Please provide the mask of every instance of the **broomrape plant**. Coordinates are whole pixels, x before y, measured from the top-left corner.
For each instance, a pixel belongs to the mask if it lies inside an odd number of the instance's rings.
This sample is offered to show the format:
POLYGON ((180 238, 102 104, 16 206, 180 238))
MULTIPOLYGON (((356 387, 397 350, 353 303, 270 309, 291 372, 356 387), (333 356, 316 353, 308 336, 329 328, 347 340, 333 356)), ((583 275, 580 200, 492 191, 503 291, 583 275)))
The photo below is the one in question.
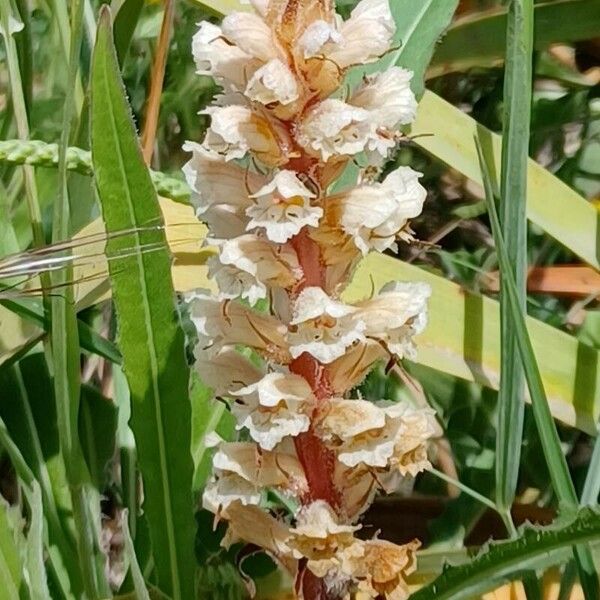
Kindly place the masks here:
POLYGON ((371 598, 404 599, 409 595, 405 577, 415 570, 416 541, 401 547, 380 539, 359 539, 357 521, 379 491, 393 493, 403 479, 413 477, 429 466, 426 446, 434 431, 432 411, 383 400, 374 403, 349 396, 377 362, 415 356, 414 336, 424 329, 430 287, 421 283, 390 282, 371 298, 349 305, 339 299, 358 261, 369 252, 394 249, 398 240, 411 242, 409 220, 420 213, 427 193, 419 183, 420 173, 402 166, 379 181, 379 171, 390 150, 401 140, 400 127, 414 121, 417 104, 410 86, 412 73, 397 66, 365 78, 351 90, 344 79, 350 68, 376 62, 391 50, 395 27, 388 0, 362 0, 345 22, 336 14, 331 0, 251 0, 256 12, 228 14, 220 27, 203 21, 192 42, 198 73, 213 76, 223 91, 205 112, 212 120, 203 142, 184 146, 193 156, 184 168, 198 216, 210 226, 208 242, 219 250, 209 267, 219 290, 215 296, 199 290, 188 297, 190 313, 197 330, 196 369, 218 398, 229 404, 244 441, 228 443, 218 439, 213 462, 214 474, 203 495, 203 506, 228 523, 224 546, 241 540, 264 549, 295 577, 295 590, 299 598, 350 598, 359 591, 371 598), (262 502, 265 490, 275 490, 297 508, 293 515, 266 509, 262 502), (362 166, 357 186, 331 192, 344 170, 353 162, 362 166), (252 308, 260 300, 269 310, 252 308))

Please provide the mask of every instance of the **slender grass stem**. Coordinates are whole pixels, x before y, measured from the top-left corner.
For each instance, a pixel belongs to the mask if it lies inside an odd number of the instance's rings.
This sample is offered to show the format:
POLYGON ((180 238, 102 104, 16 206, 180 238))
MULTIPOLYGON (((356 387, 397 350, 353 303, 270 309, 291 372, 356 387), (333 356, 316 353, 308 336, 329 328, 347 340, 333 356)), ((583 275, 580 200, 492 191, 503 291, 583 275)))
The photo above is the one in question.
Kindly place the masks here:
MULTIPOLYGON (((520 309, 526 311, 527 251, 527 229, 526 216, 528 155, 532 96, 533 0, 511 0, 507 20, 507 42, 504 90, 504 128, 502 141, 500 221, 515 282, 520 309)), ((514 500, 519 472, 524 420, 524 376, 508 302, 506 282, 502 277, 500 300, 501 332, 501 371, 498 401, 498 428, 496 440, 496 501, 502 512, 508 512, 514 500)))
POLYGON ((504 515, 501 514, 496 504, 492 501, 458 480, 432 467, 427 470, 432 474, 447 483, 449 483, 475 499, 490 509, 499 514, 504 520, 504 515))
MULTIPOLYGON (((485 196, 499 259, 502 276, 506 282, 506 287, 516 340, 531 398, 534 417, 554 490, 559 500, 560 508, 575 511, 578 507, 578 500, 565 457, 562 451, 559 435, 553 420, 526 324, 524 312, 520 306, 517 289, 494 201, 494 197, 489 168, 477 137, 476 141, 484 182, 485 196)), ((588 545, 576 545, 573 550, 577 565, 580 579, 586 600, 597 600, 600 596, 600 586, 592 554, 588 545)))

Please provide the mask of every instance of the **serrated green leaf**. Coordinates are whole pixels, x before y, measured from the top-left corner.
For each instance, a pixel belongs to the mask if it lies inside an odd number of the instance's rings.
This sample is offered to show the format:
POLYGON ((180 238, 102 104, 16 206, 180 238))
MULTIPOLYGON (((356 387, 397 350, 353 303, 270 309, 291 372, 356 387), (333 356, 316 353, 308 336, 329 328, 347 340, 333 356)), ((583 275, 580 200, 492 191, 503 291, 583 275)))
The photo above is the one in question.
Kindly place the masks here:
POLYGON ((192 487, 193 467, 190 449, 191 437, 191 412, 188 393, 189 370, 184 356, 184 336, 176 313, 169 258, 164 231, 148 227, 163 224, 156 194, 142 157, 120 75, 112 38, 109 10, 105 7, 101 11, 92 68, 92 153, 96 183, 107 231, 137 230, 137 251, 117 258, 124 241, 112 237, 107 245, 111 281, 118 325, 118 344, 123 356, 123 367, 131 393, 132 414, 131 426, 135 436, 140 467, 144 483, 144 510, 149 525, 155 565, 161 590, 175 600, 192 598, 194 594, 194 564, 192 559, 194 532, 192 487), (150 243, 163 249, 144 254, 141 247, 150 243))
POLYGON ((458 567, 447 566, 442 574, 430 584, 413 594, 410 600, 456 600, 469 599, 493 589, 505 582, 518 579, 524 571, 547 567, 561 560, 564 555, 558 551, 576 544, 600 540, 600 514, 592 509, 582 509, 576 517, 566 524, 557 524, 548 528, 526 528, 521 530, 519 538, 513 541, 492 544, 487 547, 469 563, 458 567))

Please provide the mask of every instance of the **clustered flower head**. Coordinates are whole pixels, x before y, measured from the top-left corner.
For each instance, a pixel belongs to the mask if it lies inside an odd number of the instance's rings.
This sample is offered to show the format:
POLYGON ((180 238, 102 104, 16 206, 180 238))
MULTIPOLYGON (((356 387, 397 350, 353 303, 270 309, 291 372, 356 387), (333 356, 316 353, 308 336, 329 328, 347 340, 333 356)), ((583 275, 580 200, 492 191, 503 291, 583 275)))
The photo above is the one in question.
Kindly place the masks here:
POLYGON ((193 192, 197 214, 211 230, 207 242, 218 249, 208 268, 219 290, 217 296, 199 291, 189 297, 190 314, 198 333, 196 370, 236 417, 240 441, 219 443, 213 458, 213 476, 203 495, 204 507, 229 523, 224 545, 241 541, 261 547, 295 576, 298 598, 380 598, 404 600, 407 596, 406 576, 414 570, 417 541, 401 547, 379 539, 361 539, 357 521, 379 491, 394 492, 402 482, 428 467, 427 444, 435 430, 431 411, 381 399, 378 403, 348 396, 377 362, 415 357, 414 337, 426 326, 426 304, 431 291, 426 284, 390 282, 372 297, 349 305, 340 298, 358 262, 365 254, 395 249, 398 240, 410 241, 409 220, 420 214, 426 195, 416 171, 403 166, 381 179, 374 175, 400 140, 400 127, 414 120, 417 104, 410 87, 412 73, 398 66, 367 77, 350 90, 345 82, 349 68, 376 62, 394 46, 395 25, 387 0, 361 0, 345 22, 335 13, 332 0, 251 0, 256 13, 230 13, 219 26, 203 21, 192 43, 198 73, 212 76, 223 90, 206 112, 212 122, 203 141, 184 146, 193 155, 184 170, 193 192), (347 188, 334 185, 350 164, 363 164, 357 185, 347 188), (264 502, 269 491, 276 493, 285 506, 299 506, 293 515, 264 502))

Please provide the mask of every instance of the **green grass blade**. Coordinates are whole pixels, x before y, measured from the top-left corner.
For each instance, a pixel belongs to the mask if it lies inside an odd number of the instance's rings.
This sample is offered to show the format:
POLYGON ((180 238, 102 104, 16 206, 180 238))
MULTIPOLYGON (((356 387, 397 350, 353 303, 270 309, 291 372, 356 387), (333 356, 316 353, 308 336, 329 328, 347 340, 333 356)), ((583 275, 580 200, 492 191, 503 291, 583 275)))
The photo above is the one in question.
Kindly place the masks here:
POLYGON ((550 411, 543 384, 527 328, 503 235, 494 201, 492 182, 488 167, 480 145, 478 146, 487 205, 502 275, 506 283, 505 289, 518 348, 532 401, 533 412, 545 457, 549 470, 554 490, 561 504, 570 509, 577 507, 577 498, 564 455, 562 451, 559 436, 550 411))
POLYGON ((0 580, 2 583, 2 589, 3 597, 7 600, 21 600, 22 596, 20 590, 25 587, 21 566, 21 558, 18 545, 15 537, 21 532, 14 532, 14 519, 11 518, 9 505, 0 497, 0 580))
POLYGON ((125 550, 125 554, 128 560, 134 588, 135 596, 137 600, 150 600, 150 596, 143 577, 140 567, 138 563, 132 538, 129 529, 128 523, 129 517, 128 512, 126 509, 123 516, 123 534, 125 550))
POLYGON ((506 582, 519 579, 525 571, 548 567, 561 561, 564 556, 563 550, 575 543, 591 542, 600 539, 600 514, 588 508, 580 511, 570 523, 552 526, 544 529, 529 527, 520 531, 520 537, 514 540, 492 544, 470 562, 464 565, 455 567, 447 567, 439 577, 431 583, 413 594, 411 600, 464 600, 474 598, 506 582))
MULTIPOLYGON (((513 0, 510 5, 508 18, 506 67, 504 85, 504 128, 502 146, 501 189, 501 202, 500 219, 515 282, 521 311, 526 311, 527 241, 526 204, 527 194, 527 170, 532 94, 533 0, 513 0)), ((502 278, 500 300, 501 332, 501 374, 498 401, 498 426, 496 440, 496 502, 502 511, 508 511, 514 500, 519 472, 524 418, 524 386, 523 371, 516 344, 506 290, 506 282, 502 278)))
MULTIPOLYGON (((79 561, 85 590, 90 599, 105 598, 110 592, 104 569, 104 558, 99 550, 99 541, 97 540, 93 513, 100 510, 92 505, 100 499, 92 489, 79 435, 80 385, 80 349, 73 288, 69 283, 72 273, 71 267, 50 273, 50 282, 56 290, 51 299, 51 333, 55 399, 60 446, 71 496, 79 561)), ((58 192, 54 207, 52 239, 56 244, 68 239, 70 234, 70 212, 67 185, 66 155, 74 113, 75 103, 72 91, 76 87, 83 30, 83 0, 74 0, 71 4, 71 22, 67 32, 62 33, 69 38, 68 65, 68 92, 65 99, 59 150, 58 181, 58 192)), ((62 28, 69 23, 62 22, 62 28)))
POLYGON ((598 504, 598 498, 600 494, 600 437, 597 437, 595 441, 591 460, 590 461, 587 474, 581 496, 580 502, 582 506, 594 506, 598 504))
MULTIPOLYGON (((537 363, 526 325, 524 314, 519 302, 518 294, 494 201, 493 189, 488 167, 480 145, 478 149, 484 182, 485 196, 499 259, 501 273, 506 285, 504 287, 508 300, 513 323, 513 329, 532 401, 533 412, 537 428, 555 492, 562 508, 573 509, 577 506, 577 498, 575 490, 561 446, 557 430, 552 417, 537 363)), ((579 545, 574 547, 574 553, 578 568, 580 580, 587 600, 594 600, 600 596, 600 585, 590 548, 579 545)))
MULTIPOLYGON (((121 360, 121 356, 115 344, 102 336, 86 323, 78 319, 77 324, 79 341, 81 348, 108 360, 115 364, 120 364, 121 360)), ((12 312, 33 323, 39 326, 45 331, 49 331, 51 327, 50 320, 45 318, 42 306, 38 301, 27 299, 4 299, 0 300, 0 304, 12 312)))
POLYGON ((119 63, 122 66, 133 38, 134 32, 144 4, 144 0, 124 0, 115 16, 114 23, 114 38, 115 46, 119 63))
MULTIPOLYGON (((162 225, 161 212, 148 171, 143 162, 129 107, 127 103, 112 39, 109 10, 105 7, 101 12, 93 60, 92 81, 92 153, 97 186, 107 232, 136 228, 147 228, 136 234, 139 250, 127 256, 110 260, 109 267, 117 317, 119 346, 123 356, 123 368, 130 388, 132 409, 131 426, 135 436, 139 462, 144 482, 144 511, 148 521, 160 589, 175 600, 192 598, 194 593, 194 530, 192 488, 193 466, 191 454, 191 410, 188 393, 189 370, 184 356, 184 337, 175 308, 169 256, 162 229, 149 230, 148 225, 162 225), (148 243, 165 246, 165 250, 145 254, 141 248, 148 243)), ((107 244, 108 255, 116 256, 124 241, 112 237, 107 244)))
MULTIPOLYGON (((466 70, 475 67, 489 67, 501 61, 505 53, 505 39, 503 35, 507 25, 506 9, 494 9, 462 17, 453 24, 436 51, 428 75, 433 77, 445 73, 466 70)), ((595 0, 559 0, 548 3, 537 3, 535 7, 535 20, 537 25, 534 34, 535 49, 540 50, 559 42, 566 43, 589 39, 597 36, 600 29, 600 4, 595 0)))
POLYGON ((0 443, 7 453, 19 478, 28 484, 35 478, 41 489, 45 517, 47 522, 49 543, 58 551, 67 570, 73 594, 82 595, 83 587, 75 543, 75 532, 70 517, 72 509, 64 465, 59 451, 54 398, 52 394, 53 387, 43 353, 30 355, 14 366, 0 366, 0 388, 3 392, 0 414, 4 427, 0 427, 0 443))

